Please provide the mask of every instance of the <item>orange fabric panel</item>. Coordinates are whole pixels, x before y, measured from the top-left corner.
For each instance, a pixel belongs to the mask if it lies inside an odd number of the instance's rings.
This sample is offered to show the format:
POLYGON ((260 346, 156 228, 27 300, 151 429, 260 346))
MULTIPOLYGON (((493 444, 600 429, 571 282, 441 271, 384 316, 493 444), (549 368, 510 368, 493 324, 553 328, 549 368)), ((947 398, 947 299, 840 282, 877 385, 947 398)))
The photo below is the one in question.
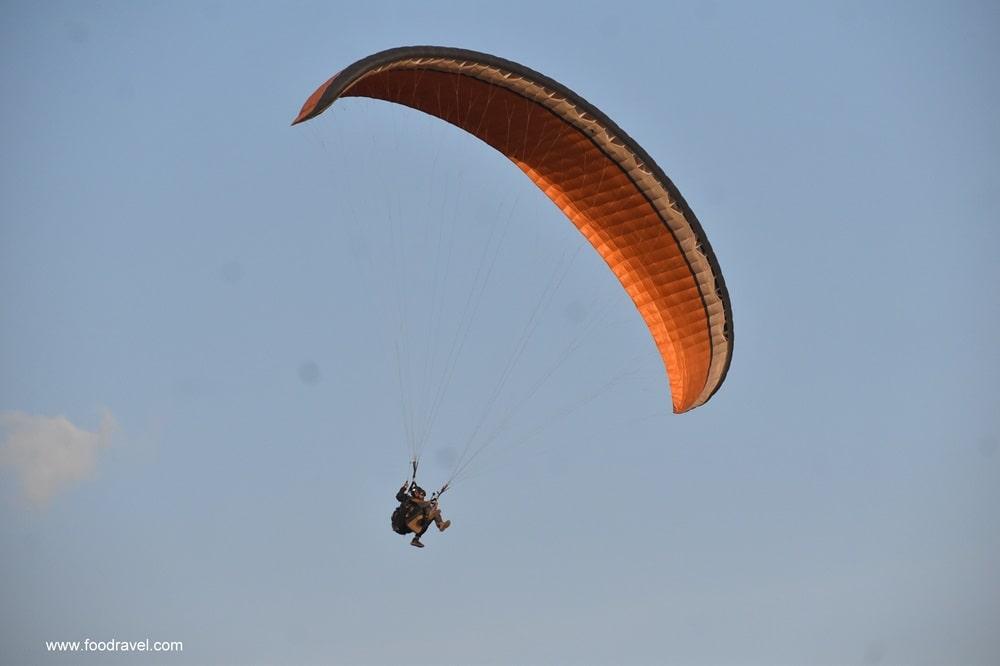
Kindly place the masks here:
POLYGON ((341 96, 363 96, 402 104, 438 117, 469 132, 500 151, 520 167, 565 214, 598 251, 626 289, 647 324, 668 371, 674 410, 681 413, 694 406, 706 383, 712 354, 707 315, 694 276, 675 238, 644 195, 620 167, 579 130, 539 104, 505 88, 461 74, 431 70, 391 69, 366 76, 344 91, 341 96))

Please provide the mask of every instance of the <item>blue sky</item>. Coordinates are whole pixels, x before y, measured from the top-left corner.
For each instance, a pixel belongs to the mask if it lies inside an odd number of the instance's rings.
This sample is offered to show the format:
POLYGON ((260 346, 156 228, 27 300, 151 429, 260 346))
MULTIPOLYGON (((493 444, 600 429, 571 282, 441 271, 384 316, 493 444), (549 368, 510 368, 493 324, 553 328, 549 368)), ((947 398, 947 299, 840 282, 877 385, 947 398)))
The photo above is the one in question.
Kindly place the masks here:
MULTIPOLYGON (((716 664, 992 664, 1000 661, 1000 403, 998 215, 1000 9, 993 3, 398 3, 7 3, 0 8, 0 369, 0 597, 0 662, 66 663, 44 650, 44 640, 181 640, 184 653, 154 656, 155 663, 716 664), (604 110, 657 160, 697 212, 718 256, 734 302, 735 348, 729 379, 709 404, 683 417, 669 414, 668 387, 648 332, 610 273, 550 202, 501 156, 441 122, 373 101, 349 100, 306 126, 288 127, 306 96, 332 73, 373 51, 419 43, 471 48, 515 60, 561 81, 604 110), (451 341, 469 330, 428 439, 421 476, 429 487, 442 483, 461 445, 477 427, 498 435, 442 504, 454 526, 418 551, 388 529, 394 494, 407 472, 409 422, 426 429, 451 341), (473 318, 462 310, 484 252, 497 261, 473 318), (513 373, 490 400, 537 303, 545 304, 513 373)), ((107 654, 74 656, 74 662, 105 663, 107 654)))

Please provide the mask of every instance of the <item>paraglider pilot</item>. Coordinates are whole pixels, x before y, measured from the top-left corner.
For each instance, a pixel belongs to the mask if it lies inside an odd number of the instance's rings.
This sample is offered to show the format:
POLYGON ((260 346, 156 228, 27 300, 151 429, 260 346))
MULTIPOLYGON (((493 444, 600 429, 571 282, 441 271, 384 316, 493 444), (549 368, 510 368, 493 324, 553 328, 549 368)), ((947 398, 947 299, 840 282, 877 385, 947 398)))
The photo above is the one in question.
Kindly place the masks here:
POLYGON ((396 495, 396 500, 401 503, 392 514, 392 524, 393 530, 400 534, 415 533, 410 545, 420 548, 424 547, 420 539, 433 522, 441 532, 450 526, 451 520, 443 520, 438 504, 436 495, 429 500, 426 497, 426 492, 413 481, 406 481, 396 495))

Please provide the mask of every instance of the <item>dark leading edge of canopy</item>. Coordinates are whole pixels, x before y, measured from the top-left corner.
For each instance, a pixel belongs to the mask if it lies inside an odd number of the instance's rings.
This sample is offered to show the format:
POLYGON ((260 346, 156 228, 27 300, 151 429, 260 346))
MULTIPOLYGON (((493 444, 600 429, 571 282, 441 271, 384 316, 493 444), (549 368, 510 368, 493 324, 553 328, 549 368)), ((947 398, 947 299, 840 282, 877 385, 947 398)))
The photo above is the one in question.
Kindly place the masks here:
POLYGON ((672 181, 645 150, 601 110, 564 85, 524 65, 485 53, 458 48, 430 46, 409 46, 390 49, 370 55, 346 67, 334 76, 310 112, 295 119, 292 125, 314 118, 331 106, 336 99, 359 78, 369 71, 395 61, 422 58, 446 58, 473 62, 497 68, 522 77, 554 91, 564 97, 583 112, 593 117, 621 141, 633 152, 660 182, 681 211, 693 230, 714 274, 715 285, 721 293, 725 317, 724 330, 728 343, 727 358, 718 382, 709 397, 714 396, 724 382, 730 367, 734 343, 734 329, 729 293, 716 256, 699 220, 672 181))

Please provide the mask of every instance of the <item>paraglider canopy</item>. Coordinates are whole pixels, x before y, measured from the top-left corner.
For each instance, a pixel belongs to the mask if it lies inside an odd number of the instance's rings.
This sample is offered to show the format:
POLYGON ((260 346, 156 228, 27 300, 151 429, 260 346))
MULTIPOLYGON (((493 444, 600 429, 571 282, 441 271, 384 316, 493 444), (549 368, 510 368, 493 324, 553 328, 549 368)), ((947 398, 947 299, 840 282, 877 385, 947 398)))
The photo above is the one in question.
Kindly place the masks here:
POLYGON ((684 412, 705 403, 720 387, 731 363, 733 330, 730 300, 717 260, 697 218, 678 191, 652 158, 608 117, 569 88, 522 65, 487 54, 455 48, 413 46, 379 52, 350 65, 323 84, 307 100, 293 125, 316 117, 342 97, 367 97, 401 104, 435 116, 469 132, 509 158, 563 211, 610 267, 632 299, 650 331, 668 372, 674 412, 684 412))

